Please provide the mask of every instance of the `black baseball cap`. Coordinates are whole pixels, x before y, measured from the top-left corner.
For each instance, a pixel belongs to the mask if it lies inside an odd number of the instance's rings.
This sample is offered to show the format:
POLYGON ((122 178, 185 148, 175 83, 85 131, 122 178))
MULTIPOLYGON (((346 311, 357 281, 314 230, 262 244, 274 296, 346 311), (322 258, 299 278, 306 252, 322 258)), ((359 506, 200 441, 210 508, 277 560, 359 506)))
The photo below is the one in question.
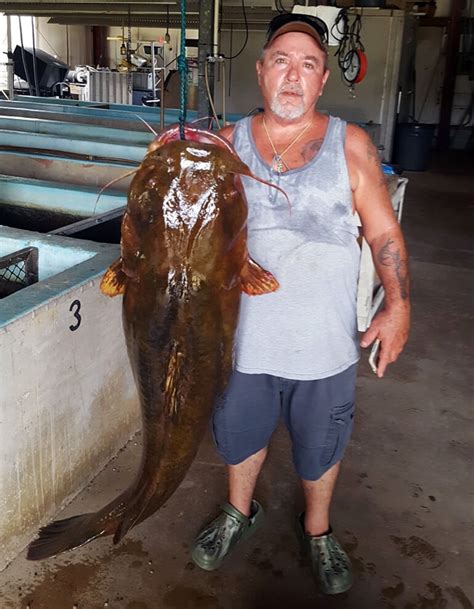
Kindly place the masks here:
POLYGON ((264 48, 268 47, 275 38, 289 32, 300 32, 305 33, 313 37, 321 48, 326 51, 324 44, 328 38, 328 29, 324 21, 316 17, 310 15, 295 13, 284 13, 278 15, 272 19, 268 27, 266 40, 264 48))

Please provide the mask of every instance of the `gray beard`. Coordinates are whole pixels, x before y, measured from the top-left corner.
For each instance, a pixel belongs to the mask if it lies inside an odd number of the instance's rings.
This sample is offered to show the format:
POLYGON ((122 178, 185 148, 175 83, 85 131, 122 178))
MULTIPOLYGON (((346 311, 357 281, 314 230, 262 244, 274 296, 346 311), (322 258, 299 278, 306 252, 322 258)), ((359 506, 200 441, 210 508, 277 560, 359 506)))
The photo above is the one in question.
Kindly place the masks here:
POLYGON ((285 105, 281 103, 277 94, 273 99, 270 104, 270 108, 274 114, 283 119, 292 120, 296 119, 300 117, 304 114, 304 108, 301 102, 299 106, 285 105))

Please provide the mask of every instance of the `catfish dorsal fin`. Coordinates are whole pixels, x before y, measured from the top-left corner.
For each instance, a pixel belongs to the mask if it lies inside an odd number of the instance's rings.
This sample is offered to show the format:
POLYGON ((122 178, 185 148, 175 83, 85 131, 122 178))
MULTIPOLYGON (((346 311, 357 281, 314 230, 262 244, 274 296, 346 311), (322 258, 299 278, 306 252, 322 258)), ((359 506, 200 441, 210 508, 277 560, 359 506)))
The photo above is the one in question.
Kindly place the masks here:
POLYGON ((109 297, 113 297, 124 293, 125 289, 125 282, 127 277, 122 268, 122 259, 120 258, 114 262, 107 270, 101 281, 100 288, 101 292, 109 297))

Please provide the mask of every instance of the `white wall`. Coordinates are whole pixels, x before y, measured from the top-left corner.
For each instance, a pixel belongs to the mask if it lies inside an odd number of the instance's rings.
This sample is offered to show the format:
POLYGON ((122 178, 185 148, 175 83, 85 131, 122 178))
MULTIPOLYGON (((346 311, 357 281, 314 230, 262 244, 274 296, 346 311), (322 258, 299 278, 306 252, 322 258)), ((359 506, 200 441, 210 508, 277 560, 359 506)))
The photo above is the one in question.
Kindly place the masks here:
POLYGON ((416 72, 416 87, 415 118, 421 122, 432 123, 437 123, 439 118, 442 85, 444 76, 445 58, 444 50, 445 40, 444 28, 434 27, 419 27, 417 31, 416 72))
POLYGON ((451 0, 436 0, 436 8, 435 15, 436 17, 447 16, 449 15, 450 11, 451 0))
MULTIPOLYGON (((7 34, 7 17, 0 13, 0 46, 1 58, 0 63, 6 63, 6 55, 2 55, 8 51, 7 34)), ((32 40, 32 32, 31 17, 21 17, 21 26, 24 46, 31 46, 32 40)), ((14 50, 16 45, 20 43, 20 18, 16 17, 11 17, 12 50, 14 50)), ((7 70, 5 65, 0 65, 0 89, 7 89, 7 70)))
MULTIPOLYGON (((442 89, 445 70, 446 54, 445 56, 446 37, 444 28, 436 27, 419 27, 418 32, 418 40, 416 56, 416 107, 415 118, 424 123, 439 123, 442 89)), ((470 81, 467 75, 457 75, 451 120, 451 125, 458 125, 462 119, 471 98, 474 83, 470 81)), ((473 124, 472 119, 469 125, 473 124)))
MULTIPOLYGON (((72 66, 79 64, 92 63, 92 39, 91 28, 86 26, 66 26, 48 23, 48 18, 34 18, 35 28, 35 43, 37 47, 72 66)), ((7 57, 2 54, 8 51, 7 38, 7 17, 0 13, 0 50, 1 56, 0 63, 5 63, 7 57)), ((25 47, 31 47, 33 37, 31 17, 21 17, 23 43, 25 47)), ((11 16, 12 50, 21 43, 19 21, 19 17, 11 16)), ((7 75, 6 66, 0 64, 0 89, 7 89, 7 75)))
POLYGON ((91 64, 93 57, 92 36, 91 27, 78 25, 70 26, 54 24, 48 23, 48 18, 37 18, 37 45, 45 51, 57 57, 70 66, 74 66, 80 64, 91 64))

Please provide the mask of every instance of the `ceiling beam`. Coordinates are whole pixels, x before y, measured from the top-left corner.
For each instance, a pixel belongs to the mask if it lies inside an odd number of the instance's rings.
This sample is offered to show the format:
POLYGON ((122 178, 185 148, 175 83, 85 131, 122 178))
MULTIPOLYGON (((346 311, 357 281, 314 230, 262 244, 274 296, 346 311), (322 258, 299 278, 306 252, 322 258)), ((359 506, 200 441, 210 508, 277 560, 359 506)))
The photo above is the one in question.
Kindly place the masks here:
MULTIPOLYGON (((12 14, 20 14, 20 13, 32 15, 43 14, 47 15, 71 13, 75 11, 78 13, 116 13, 127 14, 130 7, 130 13, 135 13, 158 14, 166 13, 166 4, 160 5, 142 1, 133 5, 117 4, 103 4, 100 2, 72 4, 73 3, 64 3, 61 5, 52 5, 49 3, 38 3, 32 4, 19 2, 4 4, 0 2, 0 12, 12 14)), ((199 8, 197 3, 191 3, 188 7, 188 12, 198 12, 199 8)), ((179 10, 174 4, 168 3, 170 7, 170 13, 175 14, 180 14, 179 10)))
MULTIPOLYGON (((68 15, 54 16, 49 19, 49 23, 65 25, 118 26, 128 25, 128 14, 118 15, 104 15, 94 14, 86 15, 68 15)), ((166 18, 158 15, 130 15, 130 27, 157 27, 164 28, 168 25, 166 18)), ((199 14, 187 15, 187 27, 194 29, 198 28, 199 22, 199 14)), ((169 23, 169 27, 173 29, 180 27, 180 22, 178 18, 173 18, 170 16, 169 23)))
MULTIPOLYGON (((36 2, 4 1, 0 0, 0 11, 4 11, 6 14, 43 17, 50 17, 50 22, 67 25, 121 26, 130 24, 135 27, 167 27, 167 6, 169 6, 169 26, 173 28, 180 28, 180 19, 179 0, 168 0, 168 2, 153 2, 145 0, 129 0, 125 3, 119 0, 108 1, 76 0, 70 2, 49 0, 45 2, 40 1, 36 2)), ((264 6, 260 5, 247 7, 246 11, 249 28, 253 30, 264 30, 275 13, 270 6, 264 6)), ((233 5, 224 2, 220 24, 223 29, 228 29, 231 25, 235 29, 245 29, 245 24, 241 5, 235 1, 233 5)), ((199 28, 199 19, 200 3, 195 0, 188 0, 187 11, 188 28, 199 28)), ((256 0, 252 1, 257 4, 256 0)))

